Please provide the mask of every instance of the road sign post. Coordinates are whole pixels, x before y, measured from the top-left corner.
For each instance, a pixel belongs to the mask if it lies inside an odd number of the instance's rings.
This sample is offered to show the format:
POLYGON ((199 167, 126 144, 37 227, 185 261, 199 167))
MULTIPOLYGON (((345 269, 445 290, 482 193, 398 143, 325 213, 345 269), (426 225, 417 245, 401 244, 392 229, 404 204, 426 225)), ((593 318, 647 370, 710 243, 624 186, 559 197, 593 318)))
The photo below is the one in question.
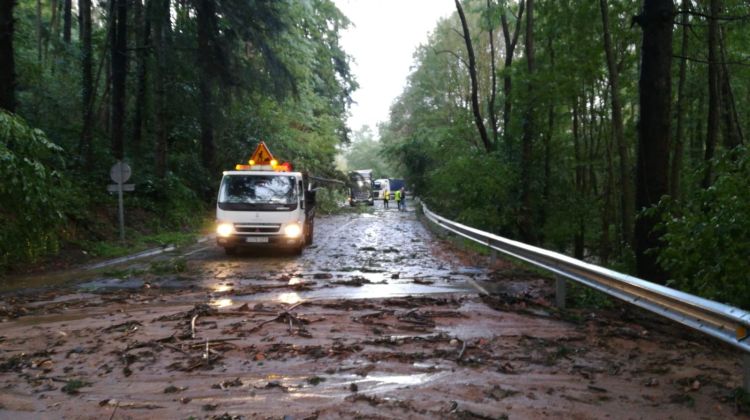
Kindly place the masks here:
POLYGON ((134 191, 134 184, 124 184, 130 177, 132 172, 128 164, 121 161, 119 161, 110 169, 110 178, 117 184, 108 186, 107 190, 112 192, 116 191, 118 194, 118 210, 120 234, 120 240, 125 241, 124 220, 124 208, 123 191, 134 191))

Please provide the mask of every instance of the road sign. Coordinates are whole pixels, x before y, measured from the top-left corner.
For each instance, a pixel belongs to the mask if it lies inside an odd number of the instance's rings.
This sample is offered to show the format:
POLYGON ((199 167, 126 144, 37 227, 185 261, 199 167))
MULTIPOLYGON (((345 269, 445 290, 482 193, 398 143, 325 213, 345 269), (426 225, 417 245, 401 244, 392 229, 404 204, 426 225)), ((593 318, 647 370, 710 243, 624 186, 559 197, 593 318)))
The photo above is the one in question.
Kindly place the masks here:
MULTIPOLYGON (((122 186, 122 191, 125 192, 130 192, 134 191, 135 187, 135 184, 121 184, 122 186)), ((107 191, 110 192, 118 192, 118 188, 119 184, 111 184, 107 186, 107 191)))
POLYGON ((128 164, 120 161, 113 165, 110 171, 110 176, 112 180, 116 183, 124 183, 130 178, 131 174, 131 169, 128 164))
POLYGON ((274 158, 267 147, 263 141, 261 141, 251 157, 251 159, 255 164, 260 165, 270 165, 274 158))

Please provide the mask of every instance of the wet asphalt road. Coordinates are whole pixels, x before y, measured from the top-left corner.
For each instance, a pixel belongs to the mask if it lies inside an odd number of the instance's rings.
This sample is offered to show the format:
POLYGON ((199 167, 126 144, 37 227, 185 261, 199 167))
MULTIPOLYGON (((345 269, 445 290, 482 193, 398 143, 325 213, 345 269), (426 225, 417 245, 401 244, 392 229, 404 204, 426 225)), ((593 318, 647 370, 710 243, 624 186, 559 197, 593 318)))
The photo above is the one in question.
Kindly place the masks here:
POLYGON ((489 268, 487 262, 468 256, 439 240, 421 224, 414 211, 383 210, 379 202, 374 208, 316 219, 315 243, 298 256, 276 250, 256 250, 229 257, 211 241, 118 264, 17 280, 13 287, 47 287, 23 294, 0 294, 0 418, 216 418, 331 418, 495 418, 725 418, 736 414, 727 395, 739 380, 735 354, 689 335, 670 336, 671 324, 641 320, 627 312, 575 311, 560 313, 550 306, 551 282, 504 261, 489 268), (478 290, 490 290, 494 296, 480 296, 478 290))

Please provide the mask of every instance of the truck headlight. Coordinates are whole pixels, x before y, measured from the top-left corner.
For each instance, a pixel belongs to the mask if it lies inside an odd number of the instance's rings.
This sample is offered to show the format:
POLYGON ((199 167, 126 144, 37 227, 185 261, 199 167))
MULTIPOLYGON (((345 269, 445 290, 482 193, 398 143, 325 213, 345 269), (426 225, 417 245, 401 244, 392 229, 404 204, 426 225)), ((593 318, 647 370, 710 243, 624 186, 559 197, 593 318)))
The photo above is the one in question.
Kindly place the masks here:
POLYGON ((234 228, 232 223, 219 223, 216 231, 218 236, 223 237, 228 237, 234 233, 234 228))
POLYGON ((302 232, 302 230, 301 226, 297 223, 287 225, 284 229, 284 233, 287 237, 292 238, 296 238, 300 236, 302 232))

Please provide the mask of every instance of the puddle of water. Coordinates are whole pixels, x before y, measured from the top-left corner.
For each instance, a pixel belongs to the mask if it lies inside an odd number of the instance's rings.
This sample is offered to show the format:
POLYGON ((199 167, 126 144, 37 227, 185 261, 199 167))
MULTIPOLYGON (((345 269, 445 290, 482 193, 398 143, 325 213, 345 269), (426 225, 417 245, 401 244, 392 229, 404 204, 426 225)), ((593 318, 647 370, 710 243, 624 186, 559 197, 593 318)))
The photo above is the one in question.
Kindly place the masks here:
POLYGON ((283 293, 279 294, 276 300, 282 303, 292 305, 302 301, 302 298, 298 293, 294 292, 291 292, 287 293, 283 293))
POLYGON ((220 299, 216 299, 209 302, 209 305, 218 308, 223 308, 231 306, 234 304, 233 300, 228 298, 224 298, 220 299))
POLYGON ((384 373, 370 373, 365 377, 354 374, 345 374, 328 376, 324 376, 325 381, 314 387, 303 387, 296 390, 292 393, 302 396, 337 397, 344 397, 351 394, 348 390, 350 384, 356 384, 359 392, 369 394, 381 394, 407 387, 411 387, 424 385, 437 380, 446 375, 448 372, 437 372, 433 373, 392 374, 384 373))
POLYGON ((143 287, 144 283, 143 279, 133 278, 126 279, 112 278, 107 278, 103 279, 98 279, 80 284, 78 287, 79 290, 92 292, 97 291, 101 291, 107 289, 137 289, 143 287))
POLYGON ((375 299, 406 296, 411 295, 449 294, 460 293, 477 293, 468 283, 445 286, 416 285, 410 283, 399 283, 395 284, 366 284, 360 287, 344 286, 320 289, 298 293, 294 292, 286 293, 266 293, 250 295, 235 296, 236 301, 261 301, 270 299, 287 304, 294 304, 304 300, 335 299, 375 299))
POLYGON ((212 286, 212 290, 217 293, 220 293, 227 292, 233 289, 233 287, 227 284, 220 284, 212 286))

